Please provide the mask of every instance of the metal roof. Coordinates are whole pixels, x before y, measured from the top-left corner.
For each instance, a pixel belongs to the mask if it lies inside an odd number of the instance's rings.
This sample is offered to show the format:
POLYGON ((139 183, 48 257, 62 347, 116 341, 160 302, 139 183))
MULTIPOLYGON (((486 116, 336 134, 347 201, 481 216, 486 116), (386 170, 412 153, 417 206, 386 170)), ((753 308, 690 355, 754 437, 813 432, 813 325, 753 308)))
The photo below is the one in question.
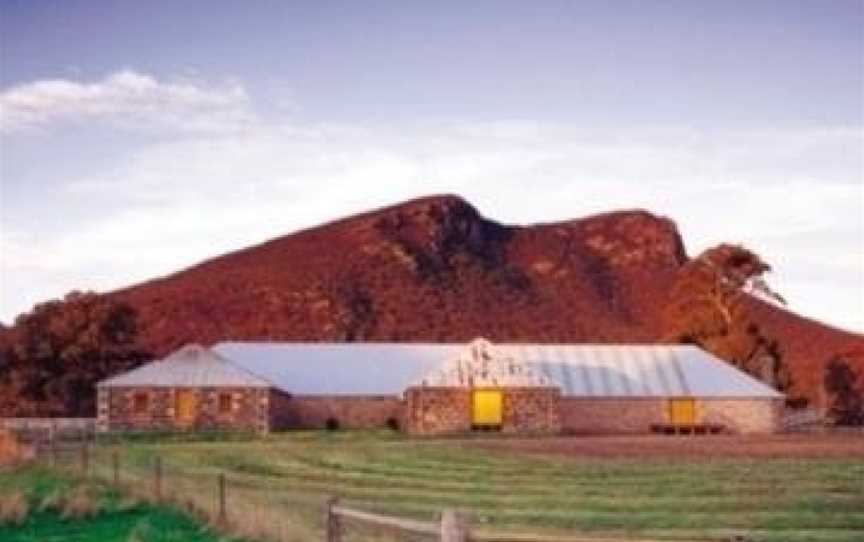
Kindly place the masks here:
POLYGON ((267 388, 274 387, 271 383, 226 360, 210 350, 196 344, 191 344, 185 346, 163 359, 151 362, 125 373, 109 378, 98 383, 97 387, 238 387, 267 388))
MULTIPOLYGON (((770 387, 695 346, 683 345, 614 345, 497 343, 488 347, 490 356, 505 365, 518 367, 519 377, 511 382, 503 381, 498 385, 549 385, 560 385, 563 396, 580 397, 658 397, 677 396, 778 398, 783 396, 770 387)), ((470 385, 467 380, 452 381, 454 360, 469 359, 473 354, 466 354, 477 342, 471 344, 385 343, 276 343, 232 342, 218 344, 212 348, 219 356, 271 383, 275 387, 296 395, 399 395, 410 385, 470 385)))
POLYGON ((769 386, 707 352, 691 345, 550 345, 500 344, 495 346, 500 355, 521 359, 523 363, 558 383, 564 396, 581 397, 659 397, 682 396, 742 398, 749 397, 780 398, 781 394, 769 386))
POLYGON ((242 368, 271 382, 276 387, 294 395, 399 395, 413 382, 465 348, 465 344, 385 343, 277 343, 227 342, 217 344, 212 348, 216 353, 242 368))

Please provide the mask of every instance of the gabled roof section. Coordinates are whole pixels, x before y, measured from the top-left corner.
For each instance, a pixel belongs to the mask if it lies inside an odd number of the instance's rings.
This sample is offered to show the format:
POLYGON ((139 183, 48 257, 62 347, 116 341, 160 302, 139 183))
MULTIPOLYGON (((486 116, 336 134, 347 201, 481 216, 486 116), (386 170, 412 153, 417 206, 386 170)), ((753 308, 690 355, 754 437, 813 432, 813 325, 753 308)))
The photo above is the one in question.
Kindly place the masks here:
POLYGON ((534 364, 526 363, 521 359, 513 356, 508 349, 499 350, 489 340, 479 338, 474 340, 456 355, 446 360, 432 371, 426 374, 419 382, 414 382, 415 386, 451 387, 558 387, 558 383, 550 379, 544 374, 537 372, 534 364))
POLYGON ((97 387, 222 387, 267 388, 273 387, 269 382, 224 359, 210 350, 198 344, 191 344, 183 347, 163 359, 151 362, 125 373, 109 378, 98 383, 97 387))

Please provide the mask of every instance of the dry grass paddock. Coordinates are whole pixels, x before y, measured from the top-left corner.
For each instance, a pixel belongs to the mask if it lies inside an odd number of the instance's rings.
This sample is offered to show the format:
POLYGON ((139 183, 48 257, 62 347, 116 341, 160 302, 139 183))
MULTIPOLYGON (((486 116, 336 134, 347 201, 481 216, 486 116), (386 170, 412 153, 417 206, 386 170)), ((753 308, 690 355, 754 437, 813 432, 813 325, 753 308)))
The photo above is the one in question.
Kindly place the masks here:
MULTIPOLYGON (((451 438, 409 438, 395 432, 301 431, 248 440, 192 437, 145 437, 102 442, 93 449, 87 468, 103 479, 113 479, 113 460, 120 460, 119 478, 126 485, 148 494, 154 489, 154 462, 158 457, 161 495, 215 515, 219 474, 227 478, 228 520, 239 533, 258 540, 321 540, 321 505, 329 496, 338 495, 347 508, 407 519, 433 522, 444 507, 470 511, 478 532, 516 532, 561 536, 678 540, 728 540, 731 533, 746 532, 760 542, 814 541, 857 542, 864 531, 864 437, 859 434, 818 434, 763 436, 666 436, 529 438, 498 436, 451 438)), ((348 542, 384 539, 362 537, 359 530, 348 542)))
POLYGON ((640 435, 632 436, 589 436, 546 438, 525 438, 469 439, 464 441, 464 445, 502 452, 538 454, 547 454, 579 460, 669 461, 704 461, 738 459, 778 460, 843 458, 864 460, 864 432, 851 432, 798 433, 767 435, 733 435, 689 436, 640 435))

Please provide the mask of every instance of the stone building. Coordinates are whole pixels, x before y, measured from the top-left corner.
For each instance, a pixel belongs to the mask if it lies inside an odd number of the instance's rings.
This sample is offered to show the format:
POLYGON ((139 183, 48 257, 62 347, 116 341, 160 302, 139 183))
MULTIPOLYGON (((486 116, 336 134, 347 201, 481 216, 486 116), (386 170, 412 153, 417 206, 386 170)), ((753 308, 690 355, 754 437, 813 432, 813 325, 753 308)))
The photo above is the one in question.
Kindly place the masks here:
POLYGON ((544 434, 573 434, 671 432, 772 432, 778 429, 784 397, 768 386, 694 346, 679 345, 494 344, 479 338, 468 344, 381 343, 220 343, 209 349, 190 345, 169 356, 99 383, 99 426, 105 430, 167 429, 221 429, 265 431, 295 428, 396 428, 412 434, 463 433, 473 431, 544 434))
POLYGON ((246 371, 202 346, 192 344, 185 346, 162 360, 152 362, 103 381, 97 385, 97 428, 104 431, 165 430, 240 430, 263 432, 274 426, 271 419, 272 405, 277 403, 282 393, 270 383, 246 371))

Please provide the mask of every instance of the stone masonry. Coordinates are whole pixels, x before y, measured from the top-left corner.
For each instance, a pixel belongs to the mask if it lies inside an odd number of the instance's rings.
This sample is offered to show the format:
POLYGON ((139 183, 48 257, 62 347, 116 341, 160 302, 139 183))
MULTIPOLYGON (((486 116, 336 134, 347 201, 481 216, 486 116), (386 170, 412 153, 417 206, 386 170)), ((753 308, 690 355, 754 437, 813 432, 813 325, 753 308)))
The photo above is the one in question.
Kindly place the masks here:
POLYGON ((403 401, 397 396, 292 396, 280 393, 271 403, 271 420, 274 428, 283 429, 291 428, 306 429, 326 428, 328 424, 343 429, 379 428, 390 427, 399 428, 402 424, 403 401))
POLYGON ((180 420, 176 414, 178 388, 148 387, 99 389, 98 397, 98 421, 100 430, 110 431, 163 430, 169 431, 184 430, 220 430, 266 432, 270 429, 269 416, 269 391, 265 389, 247 388, 188 388, 194 395, 194 415, 188 420, 180 420), (145 396, 146 408, 141 411, 135 409, 136 396, 145 396), (221 397, 230 397, 227 411, 223 411, 220 407, 221 397))
MULTIPOLYGON (((414 387, 406 391, 405 398, 404 428, 408 433, 423 434, 461 433, 472 431, 472 392, 471 388, 449 387, 414 387)), ((529 387, 525 388, 502 388, 502 420, 501 431, 508 433, 556 433, 560 431, 559 403, 560 399, 560 392, 558 388, 546 388, 529 387)))
POLYGON ((471 430, 471 393, 469 389, 452 387, 416 387, 407 389, 405 393, 404 422, 403 426, 406 432, 416 434, 452 433, 467 432, 471 430))
MULTIPOLYGON (((670 424, 670 407, 668 398, 581 398, 567 397, 561 399, 561 431, 567 434, 620 434, 649 433, 653 424, 670 424)), ((726 399, 696 398, 695 403, 696 424, 721 424, 726 431, 734 433, 772 433, 779 430, 783 399, 726 399)))
POLYGON ((511 433, 559 433, 561 428, 560 413, 560 389, 553 387, 546 388, 508 388, 503 391, 503 409, 502 432, 511 433))

